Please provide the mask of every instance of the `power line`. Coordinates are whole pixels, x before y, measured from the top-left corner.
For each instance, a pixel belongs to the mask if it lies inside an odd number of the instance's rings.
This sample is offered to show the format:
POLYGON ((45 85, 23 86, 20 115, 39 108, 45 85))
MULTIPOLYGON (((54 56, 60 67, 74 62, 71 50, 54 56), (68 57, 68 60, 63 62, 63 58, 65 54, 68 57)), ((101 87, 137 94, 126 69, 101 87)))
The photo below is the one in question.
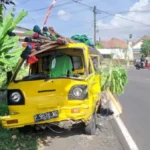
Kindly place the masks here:
MULTIPOLYGON (((50 8, 48 7, 44 7, 42 8, 31 10, 27 11, 30 12, 39 11, 44 10, 50 8)), ((68 2, 54 6, 54 8, 58 7, 72 3, 73 2, 68 2)))
POLYGON ((77 0, 71 0, 74 2, 80 4, 93 10, 93 7, 86 4, 82 3, 77 0))
POLYGON ((17 5, 18 6, 22 5, 23 4, 27 3, 32 0, 25 0, 25 1, 17 5))
MULTIPOLYGON (((120 14, 120 13, 128 13, 128 12, 150 12, 150 10, 133 10, 133 11, 120 11, 120 12, 116 12, 120 14)), ((77 3, 87 7, 93 10, 93 7, 83 3, 79 2, 79 0, 72 0, 73 2, 77 3)), ((97 9, 98 11, 102 11, 102 10, 97 9)), ((110 12, 110 11, 105 11, 105 12, 110 12)), ((116 13, 114 15, 117 14, 116 13)), ((103 11, 104 11, 104 10, 103 11)))
MULTIPOLYGON (((115 16, 116 15, 116 17, 126 20, 136 23, 144 25, 150 26, 150 24, 144 24, 144 23, 133 20, 119 16, 117 16, 115 12, 115 14, 109 13, 109 12, 98 9, 96 9, 97 11, 110 15, 115 16)), ((90 6, 89 5, 85 4, 82 3, 77 0, 72 0, 72 1, 84 6, 92 9, 94 8, 90 6)))
MULTIPOLYGON (((135 28, 137 27, 132 26, 134 27, 126 27, 114 28, 109 28, 97 29, 100 30, 112 30, 119 29, 123 29, 128 28, 126 29, 131 28, 129 29, 134 28, 135 28)), ((137 29, 138 27, 140 31, 140 28, 147 27, 149 26, 138 26, 137 29)), ((96 27, 102 27, 100 26, 96 25, 98 26, 96 27)))
POLYGON ((126 20, 136 23, 148 26, 150 26, 150 24, 147 24, 133 20, 119 16, 115 15, 117 14, 112 14, 108 12, 102 11, 104 10, 98 10, 100 11, 107 14, 120 18, 126 20))
MULTIPOLYGON (((150 12, 150 10, 141 10, 140 12, 139 10, 134 10, 134 11, 120 11, 120 12, 116 12, 117 13, 111 14, 109 13, 109 11, 104 11, 107 12, 108 15, 105 16, 100 18, 101 19, 109 17, 113 15, 113 16, 117 14, 124 14, 124 13, 134 13, 135 12, 135 13, 146 13, 146 12, 150 12), (109 13, 109 14, 108 13, 109 13)), ((124 18, 124 19, 128 19, 128 18, 124 18)), ((123 18, 122 19, 123 19, 123 18)), ((131 21, 131 20, 130 20, 131 21)), ((132 20, 133 21, 133 20, 132 20)), ((137 23, 137 22, 136 23, 137 23)), ((141 23, 141 22, 140 23, 141 23)))
MULTIPOLYGON (((87 11, 87 9, 76 9, 78 10, 69 11, 67 12, 72 14, 73 13, 77 13, 75 14, 87 11)), ((52 17, 57 17, 57 14, 53 14, 53 15, 50 16, 52 17)), ((41 13, 39 14, 45 14, 45 12, 41 13)), ((65 14, 64 13, 64 15, 65 15, 65 14)))
POLYGON ((117 14, 126 13, 133 13, 134 12, 141 13, 145 12, 143 13, 148 12, 150 12, 150 10, 139 10, 127 11, 107 11, 103 10, 103 11, 108 12, 112 13, 110 12, 117 12, 115 14, 119 13, 117 14))
MULTIPOLYGON (((126 13, 131 13, 136 12, 137 13, 150 12, 150 10, 146 10, 140 11, 137 10, 133 11, 123 11, 117 12, 113 15, 126 13)), ((101 19, 106 18, 111 16, 113 16, 109 14, 109 15, 104 16, 99 19, 101 19)))
MULTIPOLYGON (((76 13, 80 13, 80 11, 84 12, 88 10, 86 9, 76 9, 78 10, 74 10, 70 12, 68 12, 72 14, 73 13, 78 14, 76 13)), ((83 24, 77 25, 74 27, 72 28, 75 28, 81 26, 85 26, 86 23, 91 23, 91 21, 87 21, 89 22, 84 22, 83 24)), ((33 19, 31 20, 35 22, 33 23, 36 23, 37 24, 35 19, 34 18, 30 16, 30 14, 26 17, 33 19)), ((57 14, 52 15, 49 17, 54 18, 58 17, 57 14)), ((42 14, 44 14, 43 12, 42 14)), ((65 14, 64 15, 65 17, 65 14)), ((63 18, 63 15, 62 16, 63 18)))
POLYGON ((97 11, 96 6, 92 7, 88 5, 81 3, 77 0, 71 0, 74 2, 84 6, 87 7, 93 11, 94 19, 94 36, 93 34, 94 38, 94 42, 96 45, 96 17, 97 11))

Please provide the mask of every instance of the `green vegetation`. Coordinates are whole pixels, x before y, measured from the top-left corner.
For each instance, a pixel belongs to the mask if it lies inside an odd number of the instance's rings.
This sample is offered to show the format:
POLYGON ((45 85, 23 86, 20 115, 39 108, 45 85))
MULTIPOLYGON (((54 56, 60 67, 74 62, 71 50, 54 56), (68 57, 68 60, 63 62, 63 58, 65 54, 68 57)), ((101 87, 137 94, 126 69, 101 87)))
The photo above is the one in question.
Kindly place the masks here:
POLYGON ((150 54, 150 39, 144 39, 143 44, 141 46, 141 54, 142 52, 145 56, 149 56, 150 54))
POLYGON ((104 47, 99 43, 96 43, 96 48, 101 49, 104 47))
MULTIPOLYGON (((0 88, 2 88, 5 84, 6 76, 6 72, 13 69, 20 56, 21 51, 22 53, 23 48, 20 48, 19 37, 15 36, 9 36, 8 33, 13 31, 18 23, 27 15, 27 12, 23 10, 16 16, 14 16, 13 11, 14 13, 14 9, 7 14, 3 20, 3 18, 4 4, 0 4, 0 73, 1 71, 0 78, 0 88)), ((4 129, 0 124, 0 150, 37 150, 38 148, 38 139, 36 135, 34 134, 26 135, 22 134, 16 129, 11 130, 9 129, 4 129)), ((0 100, 0 116, 4 116, 4 115, 8 114, 8 108, 7 104, 5 100, 0 100)), ((8 2, 11 4, 13 4, 9 2, 11 1, 8 2)))
POLYGON ((102 68, 101 72, 102 78, 101 85, 102 91, 105 91, 107 88, 114 94, 120 95, 123 94, 125 86, 126 86, 128 82, 127 79, 127 72, 125 68, 121 65, 119 63, 117 64, 113 64, 112 61, 109 61, 108 63, 102 66, 102 68))
MULTIPOLYGON (((10 36, 9 37, 8 32, 12 32, 15 28, 18 23, 27 15, 27 12, 23 10, 15 17, 13 13, 15 11, 13 10, 11 11, 10 11, 4 19, 5 20, 0 20, 0 72, 3 72, 0 75, 0 88, 2 88, 5 84, 6 76, 6 72, 12 70, 13 68, 16 64, 18 60, 23 49, 22 46, 20 49, 19 38, 20 37, 14 36, 10 36)), ((2 13, 1 11, 0 13, 2 13)))
MULTIPOLYGON (((9 130, 11 129, 6 129, 2 128, 1 124, 0 126, 0 150, 37 150, 38 148, 37 149, 38 143, 37 136, 34 134, 27 135, 21 134, 17 129, 9 130)), ((6 101, 2 101, 0 104, 0 116, 6 115, 8 113, 8 109, 6 101)))

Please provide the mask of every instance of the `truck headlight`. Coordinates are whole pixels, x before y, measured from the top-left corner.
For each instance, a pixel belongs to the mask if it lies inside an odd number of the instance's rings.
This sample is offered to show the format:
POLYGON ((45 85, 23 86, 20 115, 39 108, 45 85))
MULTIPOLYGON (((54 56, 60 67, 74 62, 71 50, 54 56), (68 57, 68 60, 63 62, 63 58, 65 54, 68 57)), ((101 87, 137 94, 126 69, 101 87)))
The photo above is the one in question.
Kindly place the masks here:
POLYGON ((79 85, 77 86, 73 86, 70 91, 69 94, 68 99, 71 100, 83 100, 87 98, 88 97, 87 86, 85 85, 79 85))
POLYGON ((76 97, 80 97, 82 95, 83 91, 83 89, 79 87, 75 87, 73 90, 73 95, 76 97))
POLYGON ((19 92, 13 92, 12 94, 11 92, 10 99, 11 101, 15 103, 17 103, 21 100, 21 96, 19 92))
POLYGON ((21 90, 17 89, 8 89, 7 94, 7 101, 9 106, 12 105, 25 105, 25 99, 23 94, 21 90))

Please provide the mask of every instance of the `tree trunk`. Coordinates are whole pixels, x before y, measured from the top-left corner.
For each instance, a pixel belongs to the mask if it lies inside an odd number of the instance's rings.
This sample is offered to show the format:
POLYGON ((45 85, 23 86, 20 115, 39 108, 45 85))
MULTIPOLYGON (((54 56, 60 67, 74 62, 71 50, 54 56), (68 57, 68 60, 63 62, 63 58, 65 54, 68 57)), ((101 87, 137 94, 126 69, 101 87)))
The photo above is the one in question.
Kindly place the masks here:
POLYGON ((1 26, 3 22, 4 12, 4 8, 2 4, 0 4, 0 26, 1 26))

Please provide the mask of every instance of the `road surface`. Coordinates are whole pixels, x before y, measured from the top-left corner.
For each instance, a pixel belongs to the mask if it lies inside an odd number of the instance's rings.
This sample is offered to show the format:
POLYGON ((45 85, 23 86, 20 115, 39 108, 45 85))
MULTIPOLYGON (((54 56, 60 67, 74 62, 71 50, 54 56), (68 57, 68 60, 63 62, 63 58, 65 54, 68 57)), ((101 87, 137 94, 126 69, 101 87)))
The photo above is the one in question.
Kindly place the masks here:
MULTIPOLYGON (((42 132, 42 136, 43 134, 45 139, 47 139, 48 137, 49 140, 50 141, 45 144, 40 144, 39 150, 124 150, 118 139, 118 137, 115 132, 113 127, 109 120, 102 119, 101 122, 99 119, 99 123, 101 127, 101 129, 97 129, 97 134, 93 136, 91 136, 84 134, 83 130, 77 129, 75 129, 71 131, 65 131, 62 133, 56 133, 48 131, 44 132, 44 135, 42 132)), ((55 130, 58 131, 58 129, 55 130)))
POLYGON ((135 70, 135 68, 131 68, 128 73, 129 77, 129 84, 125 91, 124 95, 120 96, 119 99, 123 107, 123 113, 121 117, 123 121, 131 135, 139 149, 140 150, 150 150, 150 71, 148 70, 135 70))

